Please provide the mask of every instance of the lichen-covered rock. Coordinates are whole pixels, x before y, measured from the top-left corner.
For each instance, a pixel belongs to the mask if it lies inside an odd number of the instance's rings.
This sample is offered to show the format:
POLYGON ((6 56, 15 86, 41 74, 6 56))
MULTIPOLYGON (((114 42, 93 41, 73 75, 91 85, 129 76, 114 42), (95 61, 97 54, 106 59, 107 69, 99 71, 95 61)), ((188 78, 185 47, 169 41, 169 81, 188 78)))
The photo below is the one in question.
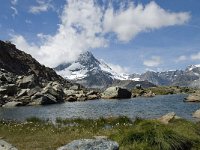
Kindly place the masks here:
POLYGON ((72 141, 72 142, 64 146, 57 149, 58 150, 119 150, 119 144, 117 142, 106 139, 101 139, 102 138, 98 139, 84 139, 72 141))

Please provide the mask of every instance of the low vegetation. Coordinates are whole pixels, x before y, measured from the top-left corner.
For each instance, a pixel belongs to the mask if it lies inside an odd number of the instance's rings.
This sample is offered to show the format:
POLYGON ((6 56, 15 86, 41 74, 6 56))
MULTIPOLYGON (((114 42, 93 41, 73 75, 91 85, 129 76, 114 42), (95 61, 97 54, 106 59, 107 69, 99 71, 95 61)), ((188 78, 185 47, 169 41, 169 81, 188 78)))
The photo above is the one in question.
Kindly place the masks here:
POLYGON ((34 117, 30 118, 25 122, 14 122, 0 121, 0 137, 16 146, 19 150, 43 150, 47 149, 50 150, 54 150, 59 147, 68 143, 76 139, 87 138, 92 138, 95 136, 107 136, 111 139, 118 142, 121 150, 193 150, 200 149, 200 124, 191 122, 181 119, 172 121, 167 125, 162 124, 155 120, 146 120, 138 118, 134 121, 126 117, 110 118, 100 118, 95 120, 91 119, 64 119, 59 118, 53 123, 46 121, 34 117))
POLYGON ((172 86, 159 86, 157 87, 153 87, 142 89, 138 89, 136 88, 132 90, 132 93, 139 96, 144 95, 142 94, 151 92, 155 94, 156 95, 165 95, 172 94, 187 93, 187 94, 194 93, 195 91, 195 89, 186 87, 172 86))

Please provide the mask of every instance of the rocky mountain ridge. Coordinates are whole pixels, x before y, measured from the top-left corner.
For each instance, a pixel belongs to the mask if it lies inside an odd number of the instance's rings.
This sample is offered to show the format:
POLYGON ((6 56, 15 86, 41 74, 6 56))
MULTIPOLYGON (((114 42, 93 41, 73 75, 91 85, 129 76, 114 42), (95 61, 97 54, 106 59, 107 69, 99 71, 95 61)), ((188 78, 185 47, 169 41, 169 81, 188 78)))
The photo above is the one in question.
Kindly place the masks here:
POLYGON ((128 74, 119 74, 114 71, 109 65, 102 61, 95 58, 91 52, 88 52, 81 54, 77 60, 71 63, 66 64, 62 64, 55 68, 56 72, 63 77, 90 88, 105 88, 109 86, 119 86, 123 85, 127 88, 133 88, 137 84, 141 84, 145 87, 151 87, 156 85, 161 86, 183 86, 196 87, 200 87, 200 65, 192 65, 188 67, 184 70, 179 70, 159 72, 150 71, 140 74, 135 73, 130 75, 128 74))
POLYGON ((157 72, 149 71, 140 75, 140 80, 146 80, 156 85, 169 86, 182 86, 195 87, 199 88, 200 86, 200 65, 192 65, 190 66, 189 66, 184 70, 167 71, 163 72, 157 72))

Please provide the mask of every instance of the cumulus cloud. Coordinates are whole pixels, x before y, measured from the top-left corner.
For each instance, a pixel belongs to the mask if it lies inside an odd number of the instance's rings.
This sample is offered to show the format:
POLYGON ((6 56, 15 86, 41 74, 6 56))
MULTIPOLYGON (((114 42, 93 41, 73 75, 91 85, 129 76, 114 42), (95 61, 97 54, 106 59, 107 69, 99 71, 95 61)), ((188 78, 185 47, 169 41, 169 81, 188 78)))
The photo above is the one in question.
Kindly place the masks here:
POLYGON ((17 5, 18 1, 19 0, 11 0, 11 4, 13 5, 17 5))
MULTIPOLYGON (((111 33, 115 33, 117 35, 117 39, 121 41, 128 41, 133 38, 138 34, 142 32, 167 26, 184 24, 190 18, 189 14, 185 12, 175 13, 167 11, 161 8, 154 2, 149 3, 145 6, 141 5, 135 5, 131 2, 127 2, 130 4, 125 8, 122 1, 120 8, 116 10, 113 5, 109 3, 107 7, 100 5, 95 1, 91 0, 68 0, 62 12, 60 24, 55 35, 44 35, 41 33, 37 34, 39 40, 41 40, 41 45, 30 44, 20 35, 16 35, 12 36, 12 41, 16 44, 18 48, 29 52, 38 60, 42 63, 50 67, 55 67, 61 63, 66 63, 75 60, 79 55, 79 54, 94 48, 104 47, 109 45, 109 40, 106 35, 111 33), (32 49, 35 52, 31 53, 32 49)), ((38 6, 31 7, 30 12, 35 13, 39 13, 42 11, 46 11, 52 6, 45 6, 50 4, 49 0, 47 4, 43 2, 45 1, 37 0, 38 6)), ((152 59, 159 60, 154 58, 152 59)))
POLYGON ((37 6, 31 6, 29 10, 29 12, 35 14, 39 14, 39 13, 48 11, 49 9, 53 9, 54 8, 53 5, 50 4, 50 1, 44 0, 37 0, 36 3, 37 1, 37 6))
POLYGON ((146 66, 151 67, 155 67, 159 66, 162 62, 161 57, 159 56, 152 56, 151 58, 152 59, 144 60, 143 64, 146 66))
POLYGON ((183 55, 179 56, 175 61, 175 62, 179 62, 187 60, 187 56, 183 55))
POLYGON ((153 1, 151 2, 145 6, 141 5, 142 4, 135 6, 132 2, 127 9, 124 9, 122 4, 122 8, 118 11, 116 13, 113 7, 112 7, 106 10, 104 18, 104 26, 105 32, 112 32, 116 33, 119 40, 126 42, 130 40, 135 37, 138 33, 151 30, 156 29, 163 27, 175 25, 180 25, 186 22, 187 22, 190 17, 191 16, 187 13, 183 12, 179 13, 174 13, 167 11, 163 9, 154 2, 153 1))
POLYGON ((12 15, 14 18, 17 14, 18 16, 18 11, 15 7, 12 6, 10 7, 13 11, 12 15))
POLYGON ((32 24, 32 21, 27 19, 26 18, 25 23, 30 24, 32 24))
POLYGON ((129 70, 131 70, 127 67, 123 67, 119 65, 108 63, 107 63, 110 68, 115 72, 119 74, 129 73, 129 70))
POLYGON ((200 60, 200 52, 199 52, 196 54, 191 55, 191 59, 194 60, 200 60))

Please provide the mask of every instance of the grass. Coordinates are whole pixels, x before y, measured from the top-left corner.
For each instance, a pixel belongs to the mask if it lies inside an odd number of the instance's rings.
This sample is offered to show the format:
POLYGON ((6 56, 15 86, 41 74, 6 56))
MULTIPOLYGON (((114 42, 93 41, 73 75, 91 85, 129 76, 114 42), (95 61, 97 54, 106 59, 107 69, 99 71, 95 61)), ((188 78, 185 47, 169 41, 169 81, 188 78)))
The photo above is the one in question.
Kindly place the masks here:
POLYGON ((30 118, 26 120, 28 121, 22 123, 18 122, 10 122, 0 121, 0 137, 16 146, 19 150, 53 150, 74 140, 84 138, 92 138, 95 136, 107 136, 111 139, 117 141, 120 145, 120 150, 196 150, 200 149, 200 124, 191 122, 184 120, 173 120, 170 124, 166 125, 162 124, 155 120, 146 120, 138 118, 134 121, 126 117, 120 117, 116 118, 100 118, 95 120, 91 119, 66 119, 64 120, 60 118, 56 119, 56 124, 53 124, 48 121, 44 121, 37 118, 30 118))

